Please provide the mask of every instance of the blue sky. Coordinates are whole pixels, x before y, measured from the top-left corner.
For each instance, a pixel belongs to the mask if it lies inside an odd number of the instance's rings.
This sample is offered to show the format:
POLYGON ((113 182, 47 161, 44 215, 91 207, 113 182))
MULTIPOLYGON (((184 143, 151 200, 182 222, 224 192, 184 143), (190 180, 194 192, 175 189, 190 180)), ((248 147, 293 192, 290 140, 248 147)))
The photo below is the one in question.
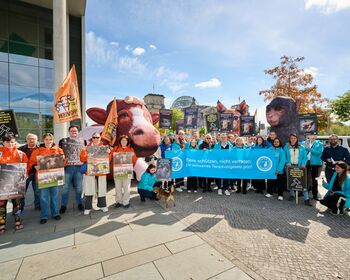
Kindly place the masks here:
POLYGON ((128 95, 142 97, 153 90, 153 84, 156 92, 166 96, 165 103, 168 108, 178 96, 187 95, 194 96, 200 104, 215 105, 218 98, 227 106, 237 103, 238 97, 245 99, 250 106, 252 114, 258 107, 259 115, 263 116, 264 99, 257 93, 272 86, 273 80, 263 72, 279 64, 281 55, 296 56, 305 56, 305 60, 301 66, 314 75, 314 81, 319 87, 319 91, 326 97, 333 99, 342 94, 349 89, 350 49, 350 0, 335 0, 253 1, 249 0, 243 1, 173 0, 127 0, 88 0, 86 12, 86 69, 87 107, 104 107, 113 97, 122 98, 128 95))

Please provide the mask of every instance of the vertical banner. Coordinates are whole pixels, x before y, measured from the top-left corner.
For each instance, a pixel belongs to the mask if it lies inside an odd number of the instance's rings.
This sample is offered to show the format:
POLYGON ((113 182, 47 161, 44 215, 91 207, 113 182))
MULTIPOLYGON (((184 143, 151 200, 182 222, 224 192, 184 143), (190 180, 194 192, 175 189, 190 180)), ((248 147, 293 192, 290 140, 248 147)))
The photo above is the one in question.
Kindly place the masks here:
POLYGON ((65 181, 64 162, 64 156, 60 154, 55 154, 48 156, 37 156, 38 174, 38 188, 40 189, 59 186, 64 185, 65 181))
POLYGON ((177 135, 180 130, 184 130, 185 126, 184 128, 184 120, 177 120, 175 124, 176 124, 176 133, 177 135))
POLYGON ((68 122, 77 119, 81 119, 81 112, 79 92, 78 85, 77 77, 74 64, 73 65, 63 82, 56 92, 55 96, 55 100, 53 110, 54 119, 55 123, 59 124, 68 122))
POLYGON ((255 129, 255 117, 253 116, 241 116, 240 119, 240 136, 253 136, 256 134, 255 129))
POLYGON ((317 118, 317 114, 300 114, 298 115, 299 129, 299 135, 313 134, 317 134, 318 133, 317 118))
POLYGON ((184 121, 184 126, 185 128, 189 128, 196 129, 197 127, 198 112, 198 108, 185 108, 184 121))
POLYGON ((157 162, 157 168, 156 175, 156 179, 160 181, 167 181, 171 180, 172 176, 172 160, 170 159, 158 159, 157 162))
POLYGON ((19 198, 24 197, 25 191, 26 179, 26 175, 27 163, 18 163, 16 164, 0 164, 0 200, 5 200, 15 198, 19 198))
POLYGON ((233 119, 233 114, 231 113, 220 113, 220 131, 223 132, 232 132, 233 128, 233 123, 232 125, 233 119))
POLYGON ((207 130, 210 134, 212 132, 216 132, 220 131, 220 126, 218 113, 211 113, 213 114, 209 114, 205 115, 205 118, 207 130))
POLYGON ((14 112, 13 110, 0 110, 0 138, 6 134, 12 134, 17 137, 18 135, 18 130, 16 121, 15 117, 14 112))
POLYGON ((87 162, 87 175, 92 176, 97 175, 108 174, 109 172, 109 155, 107 151, 108 147, 106 146, 88 146, 87 149, 88 153, 87 162))
POLYGON ((159 112, 159 128, 170 129, 172 129, 172 110, 164 109, 160 109, 159 112))
POLYGON ((129 152, 116 152, 118 153, 113 153, 113 173, 114 179, 133 179, 133 166, 132 161, 133 153, 129 152))
POLYGON ((114 98, 109 114, 106 121, 102 132, 101 137, 109 142, 110 146, 113 146, 116 140, 117 130, 118 121, 117 106, 116 98, 114 98))
POLYGON ((306 169, 292 166, 287 166, 287 189, 297 191, 307 191, 307 182, 306 169))

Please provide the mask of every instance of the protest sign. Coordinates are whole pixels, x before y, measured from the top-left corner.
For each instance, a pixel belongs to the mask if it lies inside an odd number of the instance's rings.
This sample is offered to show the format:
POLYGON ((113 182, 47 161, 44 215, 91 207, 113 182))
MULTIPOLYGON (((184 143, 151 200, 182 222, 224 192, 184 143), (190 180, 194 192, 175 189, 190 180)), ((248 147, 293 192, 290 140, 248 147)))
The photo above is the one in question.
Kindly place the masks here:
POLYGON ((176 124, 176 133, 177 135, 180 130, 184 130, 184 120, 177 120, 175 124, 176 124))
POLYGON ((12 134, 17 137, 18 135, 18 130, 15 117, 14 112, 13 110, 0 110, 0 138, 6 134, 12 134))
POLYGON ((233 129, 232 123, 233 121, 233 114, 231 113, 220 113, 220 131, 223 132, 231 132, 233 129))
POLYGON ((87 175, 91 176, 104 174, 108 174, 109 172, 109 154, 107 151, 108 147, 106 146, 88 146, 87 149, 88 153, 87 162, 87 175))
POLYGON ((68 165, 82 165, 82 163, 80 160, 80 154, 83 148, 84 144, 84 140, 80 138, 66 138, 62 139, 62 148, 64 152, 67 162, 68 165))
POLYGON ((132 161, 133 153, 129 152, 116 152, 118 153, 113 153, 113 171, 114 179, 132 179, 133 177, 133 166, 132 161))
POLYGON ((207 128, 207 130, 210 134, 212 132, 216 132, 220 131, 220 127, 218 113, 215 113, 211 114, 207 114, 205 117, 206 124, 207 128))
POLYGON ((303 136, 307 134, 316 134, 318 133, 317 118, 317 114, 300 114, 298 115, 299 127, 299 135, 303 136))
POLYGON ((297 191, 307 191, 307 182, 306 169, 292 166, 287 166, 287 189, 297 191))
POLYGON ((157 169, 156 176, 157 180, 162 181, 167 181, 171 180, 172 176, 172 160, 170 159, 158 159, 157 162, 157 169))
POLYGON ((240 119, 240 136, 254 136, 255 134, 255 117, 253 116, 241 116, 240 119))
POLYGON ((198 109, 199 108, 185 108, 184 121, 184 126, 185 128, 189 128, 196 129, 197 127, 198 109))
POLYGON ((25 191, 26 178, 26 174, 27 164, 25 163, 18 163, 16 164, 0 164, 0 200, 4 200, 8 199, 24 197, 25 191))
POLYGON ((50 187, 54 187, 64 185, 65 181, 64 164, 64 156, 60 154, 56 154, 48 156, 37 156, 38 176, 38 188, 41 189, 50 187))
POLYGON ((160 109, 159 112, 159 128, 171 129, 172 127, 172 110, 162 109, 160 109))

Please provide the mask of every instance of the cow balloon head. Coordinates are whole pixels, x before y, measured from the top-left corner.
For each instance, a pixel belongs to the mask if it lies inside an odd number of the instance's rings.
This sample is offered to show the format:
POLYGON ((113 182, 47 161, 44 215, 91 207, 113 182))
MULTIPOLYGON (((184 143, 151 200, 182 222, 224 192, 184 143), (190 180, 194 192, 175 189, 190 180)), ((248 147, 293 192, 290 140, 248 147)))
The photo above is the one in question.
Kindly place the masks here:
POLYGON ((240 134, 240 116, 243 116, 248 114, 248 106, 245 101, 244 99, 243 101, 236 105, 231 106, 231 108, 227 108, 219 101, 217 101, 217 112, 220 113, 229 113, 233 114, 233 120, 232 127, 233 133, 234 133, 238 135, 240 134))
MULTIPOLYGON (((157 121, 157 115, 152 116, 146 107, 143 101, 136 97, 128 96, 123 100, 117 98, 117 110, 118 116, 117 137, 121 135, 128 135, 131 141, 132 146, 136 153, 137 157, 145 157, 154 154, 160 145, 160 135, 157 129, 152 124, 157 121)), ((101 132, 103 126, 105 123, 112 105, 113 100, 107 105, 106 109, 98 108, 94 107, 87 109, 87 115, 100 126, 101 132)), ((91 133, 85 133, 86 136, 91 133)))

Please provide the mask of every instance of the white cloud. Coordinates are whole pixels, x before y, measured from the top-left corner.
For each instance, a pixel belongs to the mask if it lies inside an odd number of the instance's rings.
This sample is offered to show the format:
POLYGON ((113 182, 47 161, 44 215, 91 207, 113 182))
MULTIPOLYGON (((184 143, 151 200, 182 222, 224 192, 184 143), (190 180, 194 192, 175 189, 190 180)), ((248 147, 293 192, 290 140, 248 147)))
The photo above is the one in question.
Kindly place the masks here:
POLYGON ((154 71, 153 76, 158 79, 160 80, 160 86, 166 86, 170 91, 175 92, 181 91, 183 89, 189 86, 189 83, 185 82, 188 77, 188 73, 184 72, 180 72, 174 71, 163 66, 161 66, 154 71))
POLYGON ((111 45, 115 47, 118 47, 119 45, 119 43, 117 42, 110 42, 110 46, 111 45))
POLYGON ((150 49, 156 50, 157 48, 155 45, 151 44, 149 46, 150 49))
POLYGON ((128 71, 133 73, 142 74, 146 71, 147 67, 146 65, 141 62, 139 58, 125 57, 120 57, 118 61, 114 65, 115 68, 121 71, 128 71))
POLYGON ((89 32, 87 33, 86 34, 86 54, 88 58, 92 60, 96 63, 98 64, 102 64, 111 61, 117 54, 115 48, 112 48, 110 44, 108 41, 101 37, 96 36, 94 32, 89 32))
POLYGON ((310 74, 311 74, 315 79, 316 75, 318 75, 319 71, 319 69, 315 67, 308 67, 310 68, 305 68, 304 71, 305 73, 310 74))
POLYGON ((131 45, 127 45, 126 47, 125 45, 125 50, 129 52, 130 51, 132 50, 130 46, 131 45))
POLYGON ((221 86, 221 81, 215 78, 213 78, 208 81, 202 82, 195 84, 195 87, 198 88, 202 89, 209 88, 217 88, 221 86))
POLYGON ((145 49, 141 48, 142 47, 138 47, 133 50, 133 54, 136 56, 140 56, 144 54, 145 53, 145 49))
POLYGON ((336 12, 345 9, 350 8, 350 0, 305 0, 305 7, 306 9, 310 9, 313 7, 315 7, 321 9, 322 11, 323 12, 328 14, 329 13, 336 12))

